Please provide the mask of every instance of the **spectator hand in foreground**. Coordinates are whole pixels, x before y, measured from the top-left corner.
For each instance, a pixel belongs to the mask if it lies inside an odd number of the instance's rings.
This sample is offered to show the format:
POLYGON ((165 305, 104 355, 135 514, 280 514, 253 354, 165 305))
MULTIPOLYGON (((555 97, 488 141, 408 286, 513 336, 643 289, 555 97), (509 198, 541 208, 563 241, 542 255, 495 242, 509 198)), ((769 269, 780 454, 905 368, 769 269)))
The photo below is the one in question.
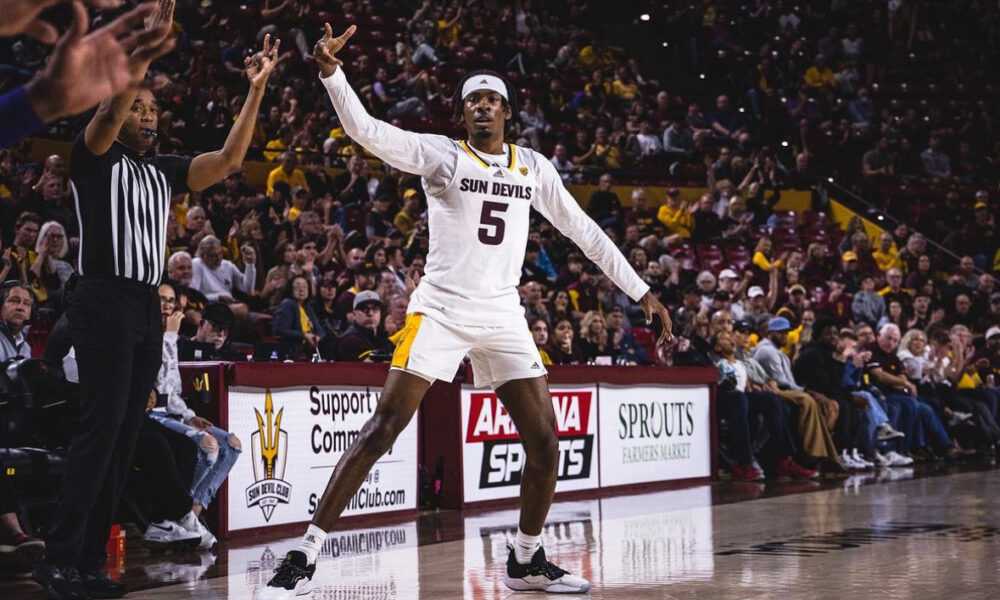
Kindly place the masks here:
POLYGON ((141 22, 157 8, 151 3, 143 4, 96 31, 87 34, 89 16, 82 2, 77 1, 73 3, 73 21, 69 29, 56 43, 52 56, 45 66, 25 87, 28 99, 41 121, 49 122, 58 118, 82 112, 96 105, 105 99, 141 85, 141 77, 136 77, 135 70, 169 51, 173 46, 173 40, 165 38, 171 23, 166 22, 153 29, 140 29, 141 22))

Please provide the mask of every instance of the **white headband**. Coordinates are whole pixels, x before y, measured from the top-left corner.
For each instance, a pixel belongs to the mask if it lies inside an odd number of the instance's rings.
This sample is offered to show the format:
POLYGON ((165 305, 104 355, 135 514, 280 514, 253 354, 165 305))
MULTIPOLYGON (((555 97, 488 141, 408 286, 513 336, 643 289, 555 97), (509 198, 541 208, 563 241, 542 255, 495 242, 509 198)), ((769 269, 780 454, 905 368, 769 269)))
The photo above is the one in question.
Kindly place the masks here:
POLYGON ((474 76, 468 79, 463 86, 462 93, 462 99, 466 98, 469 94, 476 90, 483 89, 487 89, 495 92, 501 95, 505 100, 509 101, 506 87, 500 78, 492 75, 483 74, 474 76))

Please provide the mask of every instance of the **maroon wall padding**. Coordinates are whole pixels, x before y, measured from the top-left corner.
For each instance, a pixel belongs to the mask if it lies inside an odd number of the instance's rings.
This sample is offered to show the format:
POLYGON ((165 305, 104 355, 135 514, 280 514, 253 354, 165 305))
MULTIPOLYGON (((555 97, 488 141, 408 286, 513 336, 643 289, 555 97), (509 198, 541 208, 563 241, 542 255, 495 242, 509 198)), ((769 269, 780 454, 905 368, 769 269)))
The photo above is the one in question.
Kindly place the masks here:
POLYGON ((440 508, 459 508, 463 501, 462 431, 460 399, 461 385, 453 383, 445 383, 438 381, 431 387, 421 406, 418 416, 420 428, 418 433, 419 461, 430 477, 434 477, 438 458, 443 460, 443 471, 440 508))

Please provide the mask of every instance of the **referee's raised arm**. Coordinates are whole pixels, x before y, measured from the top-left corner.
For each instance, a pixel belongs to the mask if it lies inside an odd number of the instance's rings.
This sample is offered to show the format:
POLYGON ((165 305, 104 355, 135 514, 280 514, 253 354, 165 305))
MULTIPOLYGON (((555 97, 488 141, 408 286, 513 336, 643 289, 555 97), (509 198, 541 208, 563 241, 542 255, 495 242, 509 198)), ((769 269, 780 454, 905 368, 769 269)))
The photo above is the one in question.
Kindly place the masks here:
POLYGON ((252 139, 254 127, 270 74, 278 63, 278 54, 280 39, 271 44, 271 37, 269 33, 265 36, 263 51, 245 59, 246 75, 250 82, 250 89, 239 115, 228 136, 222 149, 195 157, 190 166, 187 179, 187 185, 191 190, 200 191, 220 181, 232 171, 238 169, 241 165, 252 139))
MULTIPOLYGON (((138 90, 133 88, 106 99, 100 103, 94 116, 87 126, 84 135, 84 142, 89 152, 96 156, 104 155, 110 148, 118 136, 125 119, 135 100, 138 90)), ((173 21, 175 0, 158 0, 157 10, 144 22, 147 32, 158 31, 159 35, 149 41, 147 46, 156 46, 162 43, 169 34, 171 28, 162 26, 173 21)), ((133 81, 141 81, 155 55, 133 63, 133 81)), ((133 57, 144 54, 145 47, 136 49, 133 53, 133 57)))

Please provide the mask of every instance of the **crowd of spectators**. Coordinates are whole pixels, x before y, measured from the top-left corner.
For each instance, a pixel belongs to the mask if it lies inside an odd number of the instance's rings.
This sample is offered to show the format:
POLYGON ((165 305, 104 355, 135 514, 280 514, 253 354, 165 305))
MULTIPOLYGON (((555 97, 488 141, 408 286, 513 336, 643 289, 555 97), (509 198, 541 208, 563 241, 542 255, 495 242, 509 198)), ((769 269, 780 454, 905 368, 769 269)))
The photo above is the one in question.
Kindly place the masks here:
MULTIPOLYGON (((205 1, 177 3, 177 49, 154 65, 150 81, 161 107, 158 151, 187 154, 219 146, 239 108, 243 58, 266 32, 284 39, 282 62, 269 87, 250 153, 272 164, 264 186, 253 186, 241 170, 204 192, 174 196, 168 226, 164 320, 177 332, 179 358, 248 358, 264 345, 280 348, 281 358, 346 361, 385 360, 404 321, 409 294, 419 285, 429 241, 420 179, 382 164, 345 136, 315 76, 309 53, 323 20, 361 28, 344 53, 346 75, 373 115, 413 129, 459 135, 452 117, 453 82, 467 68, 492 67, 512 80, 521 97, 514 141, 548 155, 566 182, 598 184, 582 202, 672 313, 676 343, 658 348, 639 308, 540 216, 533 217, 520 288, 527 325, 547 364, 714 365, 719 369, 724 452, 734 478, 756 480, 767 474, 811 479, 817 470, 905 465, 912 461, 993 452, 1000 439, 995 373, 1000 372, 1000 258, 1000 147, 993 125, 996 109, 997 4, 978 2, 753 2, 741 7, 710 0, 611 18, 607 23, 640 28, 656 53, 609 45, 594 24, 607 14, 593 2, 320 2, 268 0, 259 5, 205 1), (900 184, 924 190, 930 209, 903 208, 883 231, 854 218, 843 233, 823 210, 794 213, 774 209, 783 189, 813 189, 829 177, 892 208, 900 184), (709 190, 693 200, 671 186, 660 199, 646 183, 691 182, 709 190), (959 251, 957 262, 929 239, 959 251), (638 186, 621 198, 622 183, 638 186)), ((41 353, 62 314, 80 243, 64 155, 35 164, 23 146, 0 151, 0 281, 18 282, 4 297, 0 360, 41 353)), ((179 427, 197 428, 201 486, 160 511, 163 519, 181 521, 200 511, 239 452, 239 440, 196 417, 173 395, 168 368, 160 381, 168 402, 151 413, 179 411, 179 427)), ((38 42, 23 37, 0 51, 0 84, 17 83, 40 65, 38 42)), ((75 136, 75 121, 61 121, 49 133, 75 136)))

